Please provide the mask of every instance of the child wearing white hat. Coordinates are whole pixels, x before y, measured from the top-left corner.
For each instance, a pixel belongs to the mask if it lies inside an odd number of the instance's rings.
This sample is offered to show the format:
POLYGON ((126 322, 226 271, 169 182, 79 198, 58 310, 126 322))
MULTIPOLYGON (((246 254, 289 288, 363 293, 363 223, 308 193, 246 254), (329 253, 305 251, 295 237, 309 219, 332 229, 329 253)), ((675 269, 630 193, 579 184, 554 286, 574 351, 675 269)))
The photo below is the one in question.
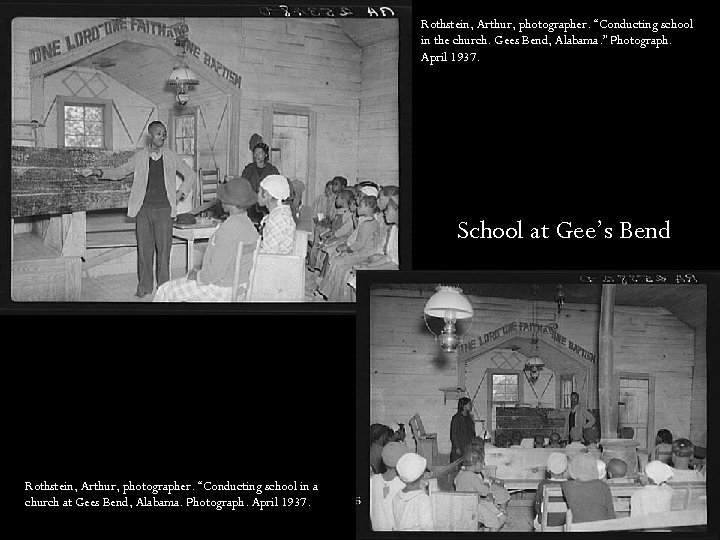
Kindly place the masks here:
POLYGON ((642 516, 654 513, 662 513, 671 511, 671 504, 673 493, 673 489, 665 483, 673 476, 673 469, 668 465, 660 461, 656 460, 646 464, 645 471, 649 484, 635 491, 631 497, 631 517, 642 516))
POLYGON ((290 187, 287 179, 281 175, 268 175, 260 183, 258 195, 258 204, 265 207, 269 210, 269 214, 264 217, 261 222, 262 240, 259 248, 261 253, 289 254, 293 251, 296 224, 290 207, 282 202, 290 196, 290 187))
POLYGON ((393 511, 396 531, 434 531, 434 525, 430 498, 426 491, 426 482, 424 478, 427 463, 425 458, 415 453, 406 453, 397 462, 396 469, 399 476, 406 484, 405 488, 396 495, 393 501, 393 511))

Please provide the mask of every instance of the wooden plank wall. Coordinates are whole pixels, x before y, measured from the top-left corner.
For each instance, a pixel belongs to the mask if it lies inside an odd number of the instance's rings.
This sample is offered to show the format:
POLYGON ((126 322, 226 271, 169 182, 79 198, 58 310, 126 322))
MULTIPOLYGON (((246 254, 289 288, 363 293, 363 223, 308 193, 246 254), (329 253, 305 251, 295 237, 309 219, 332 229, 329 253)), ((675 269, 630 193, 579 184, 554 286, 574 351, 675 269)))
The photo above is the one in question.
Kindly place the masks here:
POLYGON ((706 351, 706 325, 703 325, 695 329, 695 348, 692 389, 690 438, 696 445, 707 446, 707 374, 706 351))
POLYGON ((362 51, 362 85, 360 103, 359 141, 358 154, 358 181, 370 180, 382 185, 399 185, 399 146, 398 73, 399 45, 397 40, 382 42, 364 47, 362 51))
POLYGON ((223 59, 229 67, 242 76, 240 143, 241 169, 252 159, 247 143, 253 133, 260 133, 268 141, 271 134, 263 132, 263 110, 272 104, 308 107, 317 114, 316 151, 316 176, 309 179, 308 194, 309 198, 321 192, 326 181, 337 175, 346 176, 351 184, 355 183, 358 175, 358 122, 361 82, 361 51, 332 20, 308 20, 277 18, 269 19, 252 18, 236 19, 201 19, 187 18, 192 38, 205 50, 219 59, 223 59))
MULTIPOLYGON (((449 432, 450 419, 457 409, 457 400, 448 400, 446 404, 440 388, 457 386, 457 353, 443 353, 426 327, 421 313, 429 296, 419 291, 398 291, 375 289, 371 294, 370 379, 370 421, 383 423, 406 422, 414 414, 419 412, 427 432, 438 432, 439 453, 448 453, 450 449, 449 432)), ((646 373, 656 376, 655 429, 663 427, 671 430, 676 437, 690 436, 690 396, 694 349, 694 331, 663 309, 615 306, 615 371, 646 373)), ((498 328, 512 321, 532 321, 532 303, 518 300, 470 297, 476 312, 471 335, 478 335, 498 328)), ((558 323, 560 333, 589 351, 597 352, 598 340, 599 306, 566 303, 558 323)), ((538 303, 538 318, 541 325, 554 321, 556 305, 549 303, 538 303)))
MULTIPOLYGON (((364 58, 361 50, 333 20, 271 18, 187 18, 191 40, 242 77, 240 123, 240 156, 241 168, 252 160, 247 141, 253 133, 263 133, 263 111, 270 105, 306 106, 317 114, 316 149, 316 174, 308 187, 308 197, 321 192, 326 181, 336 175, 346 176, 351 184, 357 182, 360 175, 376 176, 367 170, 380 143, 386 146, 398 115, 388 110, 393 89, 397 89, 396 70, 397 44, 371 46, 364 58), (362 149, 363 172, 359 173, 360 102, 363 97, 365 106, 362 133, 366 141, 362 149), (362 87, 363 67, 370 80, 362 87)), ((13 20, 13 79, 12 114, 14 119, 30 119, 29 49, 103 22, 104 18, 57 19, 53 18, 23 18, 13 20)), ((217 99, 201 103, 210 137, 218 133, 213 158, 202 122, 198 120, 199 165, 206 168, 218 163, 224 174, 227 149, 225 125, 218 132, 217 128, 226 100, 217 99)), ((143 102, 134 113, 121 111, 126 122, 134 126, 143 124, 148 114, 143 102)), ((383 150, 380 162, 388 183, 397 173, 397 168, 383 150)), ((127 137, 121 124, 117 121, 115 144, 124 145, 127 137)), ((155 17, 154 20, 171 24, 180 19, 155 17)), ((46 88, 46 99, 52 101, 51 88, 46 88)), ((115 92, 120 83, 114 83, 108 92, 115 92)))

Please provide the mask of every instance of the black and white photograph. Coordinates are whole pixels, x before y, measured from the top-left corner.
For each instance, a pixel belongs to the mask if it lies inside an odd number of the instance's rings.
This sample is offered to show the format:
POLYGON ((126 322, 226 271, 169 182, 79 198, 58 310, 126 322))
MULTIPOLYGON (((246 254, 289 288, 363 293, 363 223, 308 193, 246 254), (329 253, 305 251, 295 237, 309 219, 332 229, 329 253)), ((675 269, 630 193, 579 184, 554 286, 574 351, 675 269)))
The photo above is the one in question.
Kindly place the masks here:
POLYGON ((323 303, 354 302, 356 270, 398 269, 399 161, 399 18, 367 19, 364 8, 316 8, 314 17, 284 16, 280 7, 258 6, 253 17, 18 17, 12 20, 11 297, 14 302, 304 302, 323 303))
POLYGON ((693 275, 653 274, 638 276, 523 274, 517 282, 502 274, 470 281, 424 272, 420 282, 415 272, 396 279, 369 278, 368 304, 359 305, 358 339, 370 338, 359 350, 368 354, 369 427, 365 447, 370 467, 358 472, 358 481, 369 481, 368 524, 371 531, 536 532, 671 530, 705 532, 707 523, 706 467, 707 437, 707 287, 693 275))

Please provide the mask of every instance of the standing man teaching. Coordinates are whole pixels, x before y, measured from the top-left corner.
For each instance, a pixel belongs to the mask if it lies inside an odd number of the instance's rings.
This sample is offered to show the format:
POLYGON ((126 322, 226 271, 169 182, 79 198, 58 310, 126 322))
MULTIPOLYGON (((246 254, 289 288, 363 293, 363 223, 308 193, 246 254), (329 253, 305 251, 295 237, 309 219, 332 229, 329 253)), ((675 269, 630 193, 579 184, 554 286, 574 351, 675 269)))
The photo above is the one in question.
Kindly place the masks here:
POLYGON ((176 152, 164 147, 167 131, 163 123, 155 120, 148 126, 149 146, 138 150, 128 162, 115 168, 107 169, 83 169, 78 172, 83 176, 95 176, 112 180, 120 180, 131 174, 134 175, 128 206, 128 217, 135 218, 136 228, 138 263, 138 284, 135 296, 141 298, 154 291, 153 262, 156 253, 156 274, 158 287, 169 280, 170 254, 172 243, 173 220, 177 212, 177 203, 191 193, 196 179, 196 174, 176 152), (185 180, 176 192, 176 175, 179 171, 185 180))
POLYGON ((592 413, 588 411, 585 407, 579 404, 579 394, 576 392, 572 392, 570 398, 571 404, 571 408, 566 412, 564 428, 564 439, 569 443, 577 441, 582 441, 584 430, 595 426, 596 420, 592 413))

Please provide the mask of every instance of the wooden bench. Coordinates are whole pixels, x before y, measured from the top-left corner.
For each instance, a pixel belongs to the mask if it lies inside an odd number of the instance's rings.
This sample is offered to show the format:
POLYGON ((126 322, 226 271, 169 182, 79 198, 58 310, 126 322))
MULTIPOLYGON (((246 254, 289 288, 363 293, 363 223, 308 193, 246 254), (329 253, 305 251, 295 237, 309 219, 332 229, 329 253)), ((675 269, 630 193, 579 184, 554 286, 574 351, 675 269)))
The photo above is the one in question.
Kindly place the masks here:
POLYGON ((579 523, 573 523, 571 510, 567 510, 565 532, 591 532, 633 530, 650 530, 707 525, 707 509, 696 509, 694 510, 681 510, 636 517, 628 517, 579 523))
POLYGON ((11 299, 16 302, 61 301, 67 302, 80 300, 81 292, 81 256, 63 256, 60 251, 46 245, 43 239, 32 233, 16 235, 13 241, 11 280, 11 299))
MULTIPOLYGON (((672 506, 672 511, 696 510, 706 508, 707 502, 705 483, 699 482, 689 482, 672 484, 673 491, 672 506)), ((563 497, 561 485, 546 485, 543 491, 543 498, 541 514, 539 520, 542 531, 558 531, 560 527, 547 527, 547 513, 559 513, 569 510, 565 502, 550 502, 549 498, 563 497)), ((630 498, 635 491, 643 487, 639 484, 608 484, 610 488, 615 512, 622 515, 619 519, 630 516, 630 498)))

